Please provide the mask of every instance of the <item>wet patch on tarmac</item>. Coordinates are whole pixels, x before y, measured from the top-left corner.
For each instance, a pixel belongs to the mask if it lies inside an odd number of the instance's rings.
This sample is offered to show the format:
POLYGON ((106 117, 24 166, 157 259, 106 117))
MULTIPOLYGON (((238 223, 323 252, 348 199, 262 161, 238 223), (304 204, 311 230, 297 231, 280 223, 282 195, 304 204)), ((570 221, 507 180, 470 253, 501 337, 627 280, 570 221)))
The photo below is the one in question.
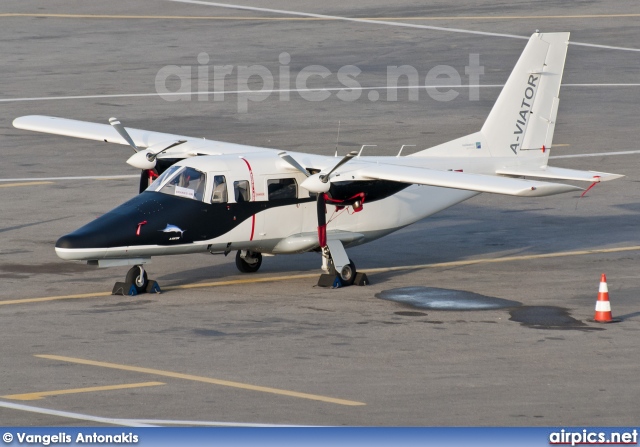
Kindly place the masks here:
MULTIPOLYGON (((474 311, 504 309, 508 309, 510 313, 510 321, 520 322, 523 326, 535 329, 547 329, 593 331, 605 330, 603 328, 591 327, 581 321, 570 316, 568 309, 552 306, 523 306, 520 302, 487 296, 467 291, 448 289, 421 287, 405 287, 383 291, 375 295, 378 298, 392 301, 415 308, 442 311, 474 311)), ((426 316, 426 313, 413 311, 398 311, 394 314, 404 316, 426 316)), ((443 322, 431 322, 440 324, 443 322)), ((491 324, 491 321, 484 321, 491 324)))
POLYGON ((523 306, 509 312, 511 316, 510 320, 518 322, 527 327, 538 329, 573 330, 590 331, 600 331, 605 329, 590 327, 581 321, 570 316, 568 309, 552 306, 523 306))
POLYGON ((375 295, 378 298, 393 301, 410 306, 422 309, 460 311, 466 311, 493 310, 497 309, 519 307, 521 303, 514 301, 487 296, 467 291, 447 289, 423 287, 404 287, 402 288, 392 289, 381 292, 375 295))

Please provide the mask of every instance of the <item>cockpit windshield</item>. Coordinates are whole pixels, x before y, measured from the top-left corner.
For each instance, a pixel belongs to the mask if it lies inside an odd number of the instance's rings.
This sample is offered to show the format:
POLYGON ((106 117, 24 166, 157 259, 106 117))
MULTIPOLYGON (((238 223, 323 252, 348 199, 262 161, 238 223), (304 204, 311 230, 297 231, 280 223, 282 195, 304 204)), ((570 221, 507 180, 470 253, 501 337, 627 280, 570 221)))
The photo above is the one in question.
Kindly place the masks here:
POLYGON ((206 174, 203 173, 191 167, 171 166, 149 186, 148 190, 192 199, 202 201, 204 197, 206 182, 206 174))

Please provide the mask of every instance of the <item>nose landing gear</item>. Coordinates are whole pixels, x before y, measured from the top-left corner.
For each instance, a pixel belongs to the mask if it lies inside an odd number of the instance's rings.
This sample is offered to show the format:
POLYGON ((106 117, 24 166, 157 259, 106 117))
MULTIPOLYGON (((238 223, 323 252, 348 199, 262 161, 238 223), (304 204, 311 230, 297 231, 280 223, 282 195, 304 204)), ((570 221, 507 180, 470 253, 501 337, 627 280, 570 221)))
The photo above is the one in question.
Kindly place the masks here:
POLYGON ((128 271, 125 278, 125 282, 116 282, 112 291, 112 295, 127 295, 134 296, 143 293, 161 293, 161 290, 156 281, 150 280, 148 278, 147 273, 142 265, 136 265, 128 271))
POLYGON ((131 269, 126 273, 125 282, 131 284, 135 286, 138 293, 144 292, 149 282, 148 280, 147 273, 142 265, 131 267, 131 269))

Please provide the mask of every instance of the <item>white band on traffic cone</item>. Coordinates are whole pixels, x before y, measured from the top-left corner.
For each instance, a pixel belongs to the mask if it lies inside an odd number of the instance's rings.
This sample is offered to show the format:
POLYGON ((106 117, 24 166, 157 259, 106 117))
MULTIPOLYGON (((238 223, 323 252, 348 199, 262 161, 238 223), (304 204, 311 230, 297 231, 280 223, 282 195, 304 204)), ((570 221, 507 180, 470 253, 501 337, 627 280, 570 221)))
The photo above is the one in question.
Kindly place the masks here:
POLYGON ((611 308, 610 303, 609 301, 602 301, 598 300, 596 303, 595 310, 597 312, 611 312, 611 308))

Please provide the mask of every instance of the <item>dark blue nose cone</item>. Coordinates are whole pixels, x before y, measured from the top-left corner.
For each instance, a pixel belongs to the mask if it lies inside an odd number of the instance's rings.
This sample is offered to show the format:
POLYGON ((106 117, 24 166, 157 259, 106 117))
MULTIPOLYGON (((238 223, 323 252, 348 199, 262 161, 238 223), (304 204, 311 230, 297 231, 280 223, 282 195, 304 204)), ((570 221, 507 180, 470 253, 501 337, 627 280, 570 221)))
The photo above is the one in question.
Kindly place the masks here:
POLYGON ((65 235, 58 239, 58 240, 55 245, 56 248, 70 249, 79 248, 81 244, 77 243, 79 242, 76 237, 69 235, 65 235))
POLYGON ((84 232, 84 234, 79 231, 77 231, 61 237, 57 240, 55 247, 65 249, 82 249, 104 247, 104 237, 100 237, 100 232, 84 232))

